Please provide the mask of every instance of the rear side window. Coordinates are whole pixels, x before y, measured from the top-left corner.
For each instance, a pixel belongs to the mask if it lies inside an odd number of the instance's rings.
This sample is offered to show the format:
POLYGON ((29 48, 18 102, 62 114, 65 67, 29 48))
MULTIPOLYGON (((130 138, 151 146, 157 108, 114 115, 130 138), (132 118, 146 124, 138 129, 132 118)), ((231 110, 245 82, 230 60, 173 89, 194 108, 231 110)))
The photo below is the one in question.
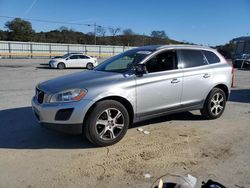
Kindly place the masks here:
POLYGON ((180 53, 182 57, 183 63, 183 68, 187 68, 200 66, 207 65, 207 63, 206 59, 203 54, 200 50, 191 50, 187 49, 189 50, 180 50, 180 53))
POLYGON ((83 55, 79 55, 80 59, 89 59, 89 57, 83 55))
POLYGON ((219 57, 214 53, 210 51, 206 51, 204 50, 203 52, 207 59, 209 64, 219 63, 220 61, 219 57))

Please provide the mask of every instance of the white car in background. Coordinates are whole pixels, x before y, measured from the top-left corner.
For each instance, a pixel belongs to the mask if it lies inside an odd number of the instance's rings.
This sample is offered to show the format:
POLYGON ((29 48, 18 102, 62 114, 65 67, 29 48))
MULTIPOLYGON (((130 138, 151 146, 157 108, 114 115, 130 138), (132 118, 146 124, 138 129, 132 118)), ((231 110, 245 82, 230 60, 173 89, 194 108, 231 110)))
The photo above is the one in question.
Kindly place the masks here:
POLYGON ((67 54, 66 54, 60 58, 54 58, 50 60, 49 65, 52 68, 64 69, 65 68, 73 68, 81 67, 89 69, 93 69, 94 67, 98 65, 97 59, 90 56, 85 55, 81 53, 69 53, 67 54))

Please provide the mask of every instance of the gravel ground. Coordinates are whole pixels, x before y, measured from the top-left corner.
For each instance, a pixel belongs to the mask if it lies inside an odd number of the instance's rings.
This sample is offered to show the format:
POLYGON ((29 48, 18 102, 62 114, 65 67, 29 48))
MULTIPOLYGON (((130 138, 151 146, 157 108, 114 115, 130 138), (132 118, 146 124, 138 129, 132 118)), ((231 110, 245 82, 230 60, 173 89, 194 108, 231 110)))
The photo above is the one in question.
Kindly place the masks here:
MULTIPOLYGON (((166 116, 139 123, 132 126, 122 141, 113 146, 102 148, 95 148, 81 136, 72 136, 59 133, 40 127, 33 116, 30 105, 31 98, 34 94, 34 89, 37 83, 58 76, 81 71, 83 69, 52 70, 43 65, 49 61, 45 59, 27 60, 8 60, 0 59, 0 66, 0 168, 0 187, 103 187, 150 187, 157 178, 168 173, 182 175, 190 174, 198 178, 198 185, 203 181, 210 179, 216 180, 229 187, 250 187, 250 110, 250 70, 235 70, 236 83, 232 91, 230 100, 222 117, 216 120, 204 120, 198 111, 189 112, 166 116), (137 131, 138 126, 150 132, 149 136, 137 131), (152 177, 148 178, 143 177, 145 173, 149 173, 152 177)), ((170 177, 166 175, 164 179, 170 177)))

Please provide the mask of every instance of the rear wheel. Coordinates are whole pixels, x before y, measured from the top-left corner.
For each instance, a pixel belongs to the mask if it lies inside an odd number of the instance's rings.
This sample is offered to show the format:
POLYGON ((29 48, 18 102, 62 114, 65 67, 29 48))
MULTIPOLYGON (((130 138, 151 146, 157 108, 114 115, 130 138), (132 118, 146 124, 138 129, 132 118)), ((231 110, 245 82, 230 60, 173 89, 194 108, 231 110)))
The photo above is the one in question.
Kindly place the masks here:
POLYGON ((87 63, 86 67, 88 70, 92 70, 94 67, 93 63, 87 63))
POLYGON ((214 88, 209 94, 205 102, 203 109, 201 109, 201 114, 207 118, 210 119, 215 119, 220 117, 223 113, 225 108, 226 102, 226 96, 224 91, 218 88, 214 88))
POLYGON ((105 100, 107 101, 102 101, 98 102, 87 118, 87 119, 84 126, 84 134, 89 141, 98 146, 106 146, 111 145, 116 143, 122 139, 126 133, 129 126, 129 115, 125 107, 120 103, 116 101, 112 100, 105 100))
POLYGON ((65 64, 63 63, 59 63, 57 66, 58 69, 65 69, 65 64))

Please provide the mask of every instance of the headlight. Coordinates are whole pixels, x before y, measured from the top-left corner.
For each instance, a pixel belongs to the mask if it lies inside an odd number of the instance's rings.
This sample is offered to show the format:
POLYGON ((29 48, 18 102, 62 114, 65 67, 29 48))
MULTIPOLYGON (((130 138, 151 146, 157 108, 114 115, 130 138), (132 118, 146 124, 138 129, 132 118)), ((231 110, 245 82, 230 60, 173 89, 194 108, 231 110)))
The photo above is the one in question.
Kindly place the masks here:
POLYGON ((67 102, 78 101, 82 99, 87 93, 87 90, 80 89, 76 88, 77 89, 72 89, 63 91, 53 95, 50 100, 51 103, 56 102, 67 102))
POLYGON ((57 61, 52 60, 48 62, 50 63, 48 64, 52 64, 56 62, 57 61))

